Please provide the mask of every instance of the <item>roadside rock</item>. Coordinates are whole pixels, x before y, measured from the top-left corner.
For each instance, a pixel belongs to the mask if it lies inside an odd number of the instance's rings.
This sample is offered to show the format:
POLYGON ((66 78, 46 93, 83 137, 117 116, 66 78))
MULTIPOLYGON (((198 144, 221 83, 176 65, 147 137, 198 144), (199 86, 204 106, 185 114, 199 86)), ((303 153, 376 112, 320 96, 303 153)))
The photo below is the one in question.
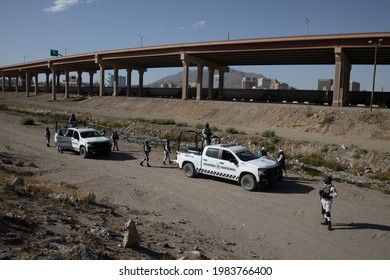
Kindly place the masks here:
POLYGON ((123 241, 123 247, 126 248, 133 247, 131 248, 137 247, 140 245, 141 239, 138 233, 135 222, 133 220, 129 220, 125 225, 125 227, 124 229, 126 230, 123 241))

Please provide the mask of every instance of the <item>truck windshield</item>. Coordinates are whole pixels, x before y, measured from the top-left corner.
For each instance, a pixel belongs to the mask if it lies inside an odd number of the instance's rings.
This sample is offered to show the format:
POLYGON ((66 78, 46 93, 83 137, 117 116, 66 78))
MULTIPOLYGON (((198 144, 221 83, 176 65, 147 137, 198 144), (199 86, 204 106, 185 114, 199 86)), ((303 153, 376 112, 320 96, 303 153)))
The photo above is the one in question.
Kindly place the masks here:
POLYGON ((81 132, 81 137, 84 138, 100 137, 101 135, 100 136, 99 132, 95 131, 83 131, 85 132, 81 132))
POLYGON ((243 161, 248 161, 253 160, 259 158, 250 151, 245 149, 243 150, 237 151, 236 154, 239 159, 243 161))

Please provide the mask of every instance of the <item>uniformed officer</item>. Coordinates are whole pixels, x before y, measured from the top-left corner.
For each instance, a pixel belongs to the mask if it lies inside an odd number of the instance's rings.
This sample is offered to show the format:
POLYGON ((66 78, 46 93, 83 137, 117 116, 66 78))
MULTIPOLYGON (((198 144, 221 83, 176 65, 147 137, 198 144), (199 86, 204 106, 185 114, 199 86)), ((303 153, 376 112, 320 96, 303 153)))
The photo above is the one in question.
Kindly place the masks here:
POLYGON ((149 144, 148 140, 145 140, 143 147, 144 153, 144 158, 140 163, 140 164, 142 167, 145 160, 147 163, 147 167, 152 167, 149 164, 149 155, 151 151, 151 148, 149 144))
POLYGON ((47 147, 51 147, 50 146, 51 133, 49 127, 46 127, 45 131, 45 135, 47 147))
POLYGON ((331 209, 333 198, 338 197, 337 189, 333 186, 332 181, 332 177, 329 176, 324 178, 324 187, 319 192, 321 199, 322 214, 324 218, 324 222, 322 222, 323 225, 327 225, 328 226, 328 230, 333 230, 331 223, 331 209))

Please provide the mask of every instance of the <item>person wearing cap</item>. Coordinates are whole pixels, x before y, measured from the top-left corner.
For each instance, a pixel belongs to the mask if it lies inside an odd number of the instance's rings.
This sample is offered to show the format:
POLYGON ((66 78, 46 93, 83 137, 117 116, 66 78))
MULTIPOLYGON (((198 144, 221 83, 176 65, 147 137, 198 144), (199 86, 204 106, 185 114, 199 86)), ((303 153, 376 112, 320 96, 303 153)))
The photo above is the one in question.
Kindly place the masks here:
POLYGON ((284 171, 286 176, 287 176, 287 172, 285 166, 285 155, 283 151, 284 150, 279 150, 278 155, 278 159, 277 161, 280 165, 282 172, 284 171))
POLYGON ((151 151, 151 148, 148 142, 148 140, 145 140, 143 147, 144 153, 144 158, 140 163, 141 166, 143 166, 143 164, 146 160, 147 164, 147 167, 152 167, 149 164, 149 155, 151 151))
POLYGON ((321 202, 322 214, 324 218, 324 221, 320 224, 326 225, 328 226, 328 230, 333 230, 331 222, 331 209, 333 198, 338 197, 337 189, 333 186, 332 181, 332 177, 329 176, 324 178, 324 186, 319 192, 321 202))
POLYGON ((213 134, 209 126, 209 123, 206 123, 204 129, 202 130, 202 134, 204 138, 204 145, 206 146, 211 144, 211 138, 213 135, 213 134))

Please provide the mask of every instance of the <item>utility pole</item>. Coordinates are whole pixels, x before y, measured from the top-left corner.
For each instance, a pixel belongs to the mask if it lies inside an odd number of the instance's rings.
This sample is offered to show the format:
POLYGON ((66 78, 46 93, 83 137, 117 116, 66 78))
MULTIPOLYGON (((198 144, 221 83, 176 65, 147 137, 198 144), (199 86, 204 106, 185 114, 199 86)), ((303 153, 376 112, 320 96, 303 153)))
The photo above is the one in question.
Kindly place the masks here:
POLYGON ((378 47, 382 44, 383 40, 384 39, 378 39, 377 42, 371 41, 373 40, 368 41, 369 44, 374 46, 375 50, 374 55, 374 63, 373 76, 372 89, 370 101, 370 111, 372 111, 373 102, 374 96, 375 83, 376 73, 376 69, 377 51, 378 47))
POLYGON ((310 21, 306 16, 306 35, 310 34, 309 33, 309 21, 310 21))
POLYGON ((145 38, 145 36, 143 35, 138 35, 139 39, 140 37, 141 45, 141 49, 143 46, 143 38, 145 38))

